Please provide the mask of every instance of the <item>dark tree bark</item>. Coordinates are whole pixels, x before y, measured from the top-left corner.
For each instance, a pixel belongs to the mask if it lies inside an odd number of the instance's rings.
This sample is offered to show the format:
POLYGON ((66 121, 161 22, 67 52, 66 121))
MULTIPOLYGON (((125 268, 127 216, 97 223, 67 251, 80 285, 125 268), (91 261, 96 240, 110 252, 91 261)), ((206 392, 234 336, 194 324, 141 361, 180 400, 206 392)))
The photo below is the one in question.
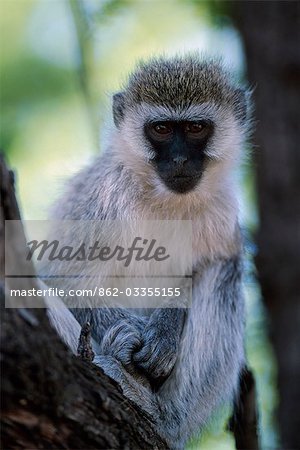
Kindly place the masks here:
POLYGON ((299 411, 300 397, 299 389, 300 371, 299 345, 300 339, 300 161, 299 132, 300 40, 300 3, 291 1, 237 1, 232 6, 232 13, 244 39, 250 83, 254 86, 255 114, 256 123, 255 142, 258 146, 254 153, 254 163, 256 171, 260 224, 257 236, 258 254, 256 261, 264 301, 271 320, 270 333, 278 364, 278 383, 280 399, 278 415, 283 448, 300 448, 300 415, 299 411))
POLYGON ((84 362, 70 354, 55 334, 43 316, 31 310, 26 310, 26 315, 15 309, 5 309, 4 313, 1 336, 1 361, 3 378, 1 387, 2 401, 2 415, 1 419, 2 437, 2 449, 20 448, 29 449, 39 448, 76 449, 130 449, 151 448, 162 449, 167 447, 152 428, 151 419, 141 410, 127 400, 122 394, 117 385, 91 363, 84 362))
MULTIPOLYGON (((0 186, 1 194, 0 217, 0 239, 1 283, 0 287, 1 313, 1 344, 0 348, 1 368, 1 448, 6 449, 28 449, 42 448, 53 449, 164 449, 169 448, 155 432, 150 417, 134 404, 124 397, 118 385, 93 364, 77 358, 66 348, 50 325, 44 309, 20 309, 4 308, 4 219, 12 220, 21 218, 14 194, 12 174, 8 172, 2 160, 0 160, 0 186)), ((23 234, 13 243, 9 253, 17 266, 20 260, 18 256, 25 249, 25 238, 23 234)), ((34 279, 26 282, 25 288, 34 287, 34 279)))

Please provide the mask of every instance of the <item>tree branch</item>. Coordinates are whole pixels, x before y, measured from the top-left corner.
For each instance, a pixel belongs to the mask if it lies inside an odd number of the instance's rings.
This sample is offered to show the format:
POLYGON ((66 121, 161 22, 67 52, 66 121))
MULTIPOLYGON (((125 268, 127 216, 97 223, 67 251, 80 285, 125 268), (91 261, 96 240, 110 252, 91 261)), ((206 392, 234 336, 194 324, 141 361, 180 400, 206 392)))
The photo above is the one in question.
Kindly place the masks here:
POLYGON ((234 435, 237 450, 259 450, 258 427, 258 420, 256 394, 255 379, 250 369, 246 368, 243 371, 240 382, 239 391, 239 397, 236 403, 233 416, 229 425, 230 430, 234 435))

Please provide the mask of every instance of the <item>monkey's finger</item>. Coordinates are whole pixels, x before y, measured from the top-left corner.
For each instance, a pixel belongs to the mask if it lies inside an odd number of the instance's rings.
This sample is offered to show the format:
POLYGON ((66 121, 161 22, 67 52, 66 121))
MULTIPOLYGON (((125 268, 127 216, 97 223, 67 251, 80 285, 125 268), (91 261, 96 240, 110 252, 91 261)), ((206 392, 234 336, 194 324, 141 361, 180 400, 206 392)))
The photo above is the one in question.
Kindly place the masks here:
POLYGON ((140 364, 140 363, 147 362, 151 356, 151 352, 152 353, 149 345, 147 345, 137 352, 133 354, 133 361, 140 364))
POLYGON ((137 363, 137 367, 141 369, 145 372, 153 379, 160 378, 165 375, 169 373, 169 371, 164 368, 160 366, 159 361, 153 358, 151 360, 151 357, 148 361, 137 363))

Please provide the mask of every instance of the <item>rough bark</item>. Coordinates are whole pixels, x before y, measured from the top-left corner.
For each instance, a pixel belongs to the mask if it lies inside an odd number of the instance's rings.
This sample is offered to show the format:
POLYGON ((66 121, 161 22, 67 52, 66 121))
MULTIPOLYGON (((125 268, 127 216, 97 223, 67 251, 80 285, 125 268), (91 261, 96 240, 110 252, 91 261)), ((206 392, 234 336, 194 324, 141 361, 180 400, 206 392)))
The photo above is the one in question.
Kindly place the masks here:
MULTIPOLYGON (((1 375, 1 448, 8 449, 20 448, 29 449, 40 448, 55 449, 164 449, 168 447, 155 432, 150 417, 123 396, 118 385, 93 364, 75 357, 60 340, 50 325, 44 309, 16 309, 4 308, 4 286, 3 281, 1 287, 1 375)), ((0 252, 2 282, 4 272, 4 219, 12 220, 20 218, 12 182, 13 177, 6 169, 4 162, 0 161, 1 186, 0 229, 0 252)), ((24 234, 12 246, 10 254, 18 265, 19 253, 25 245, 24 234)), ((34 279, 28 282, 34 286, 34 279)))
POLYGON ((300 448, 300 416, 299 412, 300 396, 299 386, 300 372, 299 344, 300 339, 300 174, 299 121, 300 54, 299 50, 300 34, 300 3, 288 1, 262 1, 256 2, 240 1, 234 3, 232 11, 245 43, 246 57, 250 83, 254 86, 255 114, 256 124, 254 162, 256 173, 260 223, 257 235, 258 253, 256 260, 263 297, 270 317, 270 333, 278 364, 278 383, 280 399, 278 413, 283 448, 300 448))

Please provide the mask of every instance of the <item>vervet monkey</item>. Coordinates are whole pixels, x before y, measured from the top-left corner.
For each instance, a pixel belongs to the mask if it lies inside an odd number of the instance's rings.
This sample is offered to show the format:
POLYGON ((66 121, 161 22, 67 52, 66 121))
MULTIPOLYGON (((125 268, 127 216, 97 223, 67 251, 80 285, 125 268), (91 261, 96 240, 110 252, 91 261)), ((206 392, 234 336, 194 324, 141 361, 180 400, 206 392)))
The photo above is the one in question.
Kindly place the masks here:
MULTIPOLYGON (((66 220, 191 220, 193 233, 192 277, 193 289, 191 307, 157 308, 151 314, 123 308, 73 309, 73 314, 81 325, 90 320, 97 355, 94 361, 121 385, 125 394, 152 414, 158 430, 172 448, 181 448, 192 435, 202 430, 215 410, 225 402, 232 402, 236 394, 241 371, 245 363, 244 348, 244 303, 242 289, 242 247, 238 221, 237 189, 234 172, 239 163, 244 140, 249 127, 248 93, 236 86, 220 63, 213 60, 203 60, 195 56, 160 58, 141 63, 131 75, 124 89, 113 96, 113 112, 114 126, 103 154, 73 178, 54 209, 54 218, 66 220), (150 380, 149 384, 134 374, 134 369, 150 380)), ((73 340, 60 324, 59 316, 50 312, 52 321, 66 342, 73 340)))

